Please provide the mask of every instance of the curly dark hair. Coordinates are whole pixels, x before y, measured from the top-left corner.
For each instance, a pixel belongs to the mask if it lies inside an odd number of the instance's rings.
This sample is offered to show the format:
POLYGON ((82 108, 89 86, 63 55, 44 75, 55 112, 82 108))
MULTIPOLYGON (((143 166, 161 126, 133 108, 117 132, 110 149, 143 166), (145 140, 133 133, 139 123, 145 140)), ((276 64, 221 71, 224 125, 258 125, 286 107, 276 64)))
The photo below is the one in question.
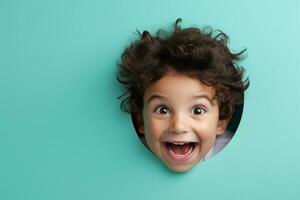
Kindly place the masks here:
POLYGON ((209 25, 202 29, 192 27, 181 29, 179 24, 182 20, 178 18, 175 23, 173 32, 168 33, 163 30, 158 30, 155 36, 150 34, 147 30, 142 33, 136 31, 141 38, 131 43, 124 51, 121 57, 121 61, 118 65, 118 69, 117 80, 126 87, 126 92, 118 98, 122 99, 120 107, 123 111, 131 113, 133 117, 133 123, 140 126, 142 122, 143 98, 145 90, 149 85, 158 80, 171 69, 197 79, 207 86, 213 86, 216 92, 215 98, 217 99, 220 112, 219 119, 226 119, 231 117, 234 111, 237 106, 243 104, 244 96, 244 91, 249 87, 249 79, 243 80, 244 70, 241 66, 238 66, 237 62, 243 59, 242 54, 247 50, 245 49, 237 53, 232 53, 227 46, 229 39, 227 35, 220 30, 214 31, 209 25))

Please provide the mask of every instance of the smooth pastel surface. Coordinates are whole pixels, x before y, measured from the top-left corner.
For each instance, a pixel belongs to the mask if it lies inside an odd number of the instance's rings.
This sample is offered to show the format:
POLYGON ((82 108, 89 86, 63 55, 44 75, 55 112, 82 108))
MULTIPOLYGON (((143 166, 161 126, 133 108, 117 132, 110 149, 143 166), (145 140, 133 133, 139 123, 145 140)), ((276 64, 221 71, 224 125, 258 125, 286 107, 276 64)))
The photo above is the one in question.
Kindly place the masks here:
POLYGON ((299 128, 300 96, 299 76, 300 72, 300 36, 300 2, 295 0, 262 1, 258 0, 246 1, 230 0, 224 1, 194 0, 152 1, 140 0, 124 1, 120 0, 84 1, 57 0, 49 1, 26 0, 1 0, 0 5, 0 199, 6 200, 115 199, 202 199, 265 199, 298 199, 300 194, 300 161, 299 156, 300 132, 299 128), (246 95, 244 112, 240 126, 231 142, 223 151, 211 159, 195 167, 192 171, 182 174, 172 173, 150 152, 139 141, 135 134, 129 115, 120 111, 117 97, 123 92, 115 78, 117 62, 123 49, 135 38, 135 30, 148 30, 152 32, 160 28, 169 29, 178 17, 183 18, 182 27, 211 25, 216 29, 221 29, 230 36, 230 49, 238 51, 246 47, 248 56, 242 63, 251 82, 246 95))

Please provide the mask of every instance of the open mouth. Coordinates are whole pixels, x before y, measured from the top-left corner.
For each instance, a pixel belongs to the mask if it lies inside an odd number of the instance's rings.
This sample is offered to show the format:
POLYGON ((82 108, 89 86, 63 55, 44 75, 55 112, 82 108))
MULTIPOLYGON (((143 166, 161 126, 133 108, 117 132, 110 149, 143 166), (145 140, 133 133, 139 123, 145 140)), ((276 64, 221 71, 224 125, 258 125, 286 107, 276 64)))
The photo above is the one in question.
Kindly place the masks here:
POLYGON ((165 142, 164 145, 167 153, 171 158, 172 159, 176 161, 185 161, 191 158, 192 153, 193 153, 198 145, 198 143, 196 142, 165 142))

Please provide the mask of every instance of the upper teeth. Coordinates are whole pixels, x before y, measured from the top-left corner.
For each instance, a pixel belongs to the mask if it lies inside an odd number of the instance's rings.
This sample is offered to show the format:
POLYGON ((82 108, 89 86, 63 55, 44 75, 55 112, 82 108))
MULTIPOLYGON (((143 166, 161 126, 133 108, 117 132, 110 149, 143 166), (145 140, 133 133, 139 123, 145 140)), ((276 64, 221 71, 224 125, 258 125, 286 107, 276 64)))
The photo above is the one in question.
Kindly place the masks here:
POLYGON ((174 143, 172 144, 179 145, 184 145, 186 143, 174 143))

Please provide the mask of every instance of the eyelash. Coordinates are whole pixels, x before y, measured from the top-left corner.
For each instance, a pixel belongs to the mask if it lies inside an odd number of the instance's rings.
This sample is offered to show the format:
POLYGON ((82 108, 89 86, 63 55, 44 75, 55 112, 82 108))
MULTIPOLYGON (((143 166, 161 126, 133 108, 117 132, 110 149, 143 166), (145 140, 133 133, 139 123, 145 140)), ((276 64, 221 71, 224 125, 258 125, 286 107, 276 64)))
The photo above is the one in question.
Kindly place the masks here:
POLYGON ((207 111, 204 106, 200 105, 195 105, 197 106, 194 106, 192 110, 192 115, 193 113, 194 115, 193 111, 198 108, 202 109, 202 113, 200 114, 194 114, 196 115, 201 115, 207 112, 207 111))
POLYGON ((158 105, 157 105, 154 110, 155 113, 158 114, 162 114, 158 112, 160 111, 159 110, 163 108, 165 108, 169 111, 167 112, 170 113, 170 109, 166 106, 162 104, 158 105))
MULTIPOLYGON (((197 105, 193 107, 192 112, 193 115, 201 115, 207 112, 207 111, 204 106, 200 105, 197 105), (198 114, 194 114, 193 111, 196 111, 194 110, 198 108, 200 108, 202 111, 202 113, 198 114)), ((165 105, 162 104, 158 105, 157 105, 154 110, 155 113, 158 114, 162 114, 158 112, 161 110, 159 109, 166 108, 168 110, 166 114, 169 114, 170 113, 170 109, 165 105)), ((164 113, 163 115, 165 115, 164 113)))

